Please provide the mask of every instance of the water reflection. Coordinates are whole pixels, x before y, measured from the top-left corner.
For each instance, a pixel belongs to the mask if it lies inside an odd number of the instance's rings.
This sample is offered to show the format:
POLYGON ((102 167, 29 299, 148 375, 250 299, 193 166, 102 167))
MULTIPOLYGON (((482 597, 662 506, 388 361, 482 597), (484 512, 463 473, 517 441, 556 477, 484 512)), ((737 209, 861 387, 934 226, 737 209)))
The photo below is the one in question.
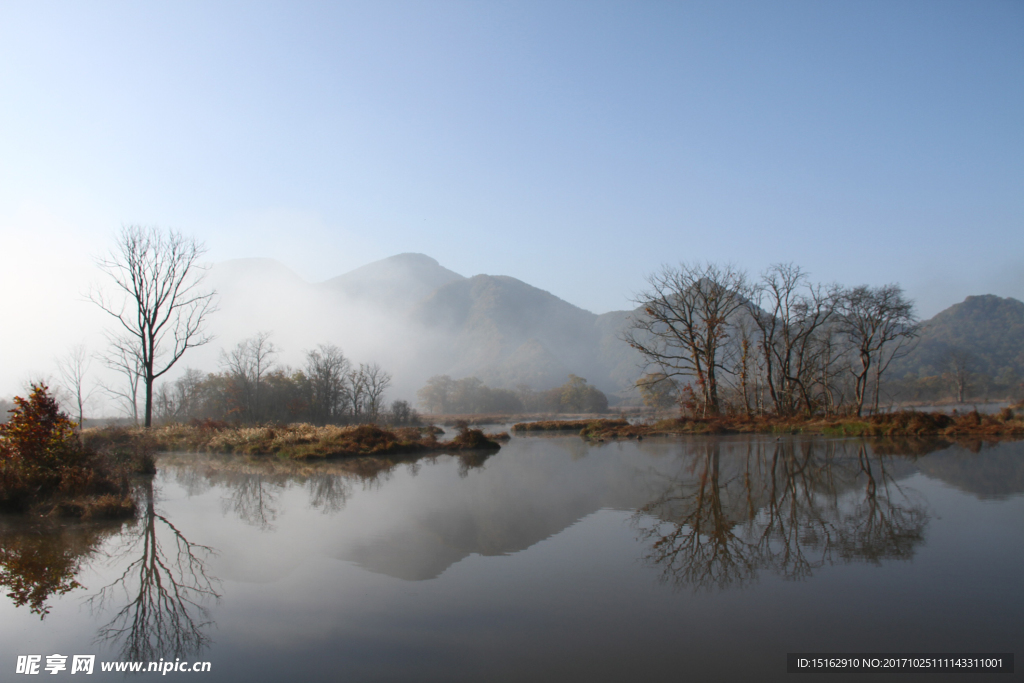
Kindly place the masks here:
MULTIPOLYGON (((334 514, 342 511, 357 485, 364 490, 379 490, 403 466, 412 476, 416 476, 424 464, 436 464, 440 456, 436 454, 354 458, 336 461, 285 461, 256 457, 234 456, 197 456, 186 454, 177 454, 161 459, 161 469, 168 473, 192 495, 199 495, 214 486, 226 489, 221 502, 222 511, 264 531, 272 531, 281 512, 279 500, 282 492, 291 485, 305 487, 309 506, 326 514, 334 514)), ((466 452, 453 456, 457 463, 459 478, 466 479, 472 472, 483 468, 494 452, 466 452)))
POLYGON ((207 572, 207 559, 215 552, 212 548, 189 541, 172 522, 156 510, 152 480, 138 487, 142 512, 137 524, 123 534, 113 557, 128 561, 120 576, 88 600, 94 611, 118 610, 113 618, 98 630, 97 639, 118 646, 120 659, 136 661, 192 657, 210 645, 209 629, 212 625, 208 605, 220 597, 217 580, 207 572))
POLYGON ((50 522, 29 522, 15 518, 0 520, 0 586, 10 590, 5 594, 19 607, 27 605, 32 612, 43 618, 50 612, 50 599, 82 587, 77 578, 84 565, 96 555, 105 540, 122 529, 120 522, 63 524, 50 522))
POLYGON ((589 445, 575 437, 515 439, 501 454, 360 459, 303 463, 251 458, 209 458, 187 454, 162 461, 161 469, 186 487, 218 487, 225 513, 269 532, 285 510, 284 491, 305 491, 308 507, 329 515, 340 515, 357 491, 369 492, 381 512, 360 520, 357 528, 333 527, 322 552, 373 571, 407 580, 430 580, 469 555, 506 555, 526 549, 605 507, 638 512, 633 522, 644 545, 643 557, 673 584, 709 588, 744 585, 766 569, 788 578, 803 578, 829 563, 910 558, 921 542, 927 519, 923 503, 897 483, 919 472, 937 472, 958 487, 986 491, 983 481, 969 484, 970 473, 987 472, 987 479, 997 478, 1004 489, 1024 471, 1016 444, 1003 444, 976 457, 944 440, 915 438, 862 440, 743 438, 664 439, 589 445), (422 468, 454 461, 461 481, 436 476, 411 484, 422 468), (400 470, 402 484, 388 485, 400 470), (202 486, 196 484, 196 471, 207 480, 202 486))
MULTIPOLYGON (((470 555, 497 556, 519 552, 555 535, 601 509, 627 510, 640 545, 636 552, 671 585, 698 590, 716 590, 746 585, 766 571, 791 579, 807 578, 829 564, 911 559, 922 544, 928 519, 925 504, 905 483, 919 473, 981 498, 1017 496, 1024 490, 1024 442, 958 446, 930 439, 877 440, 737 438, 652 439, 591 445, 575 437, 514 439, 500 454, 352 459, 328 462, 286 462, 274 459, 177 454, 160 457, 160 481, 178 484, 188 495, 218 500, 225 519, 203 521, 211 531, 236 519, 263 532, 262 540, 231 547, 230 566, 286 567, 266 560, 287 544, 296 559, 305 551, 353 563, 370 571, 408 580, 430 580, 470 555), (305 550, 296 538, 321 523, 307 509, 337 518, 313 535, 318 546, 305 550), (344 514, 356 496, 360 499, 354 515, 344 514)), ((139 488, 141 518, 125 527, 114 557, 120 577, 92 599, 97 612, 114 614, 99 635, 129 653, 155 653, 166 656, 207 646, 211 606, 221 591, 207 569, 213 550, 187 538, 154 503, 152 483, 139 488)), ((54 600, 80 587, 79 574, 123 528, 120 524, 89 523, 32 525, 13 518, 0 518, 0 582, 13 602, 43 617, 54 600)))
POLYGON ((243 521, 262 530, 272 530, 274 521, 278 516, 276 485, 272 482, 260 471, 246 471, 232 473, 228 497, 222 501, 222 507, 225 512, 232 511, 243 521))
POLYGON ((675 472, 654 471, 649 478, 657 494, 635 512, 632 523, 645 547, 643 560, 659 569, 663 580, 677 587, 707 590, 741 586, 756 579, 760 571, 769 570, 789 579, 803 579, 825 565, 856 560, 877 563, 884 559, 909 559, 922 541, 928 518, 923 501, 896 481, 893 457, 870 450, 865 442, 835 441, 749 441, 723 458, 723 441, 704 439, 679 460, 675 472))

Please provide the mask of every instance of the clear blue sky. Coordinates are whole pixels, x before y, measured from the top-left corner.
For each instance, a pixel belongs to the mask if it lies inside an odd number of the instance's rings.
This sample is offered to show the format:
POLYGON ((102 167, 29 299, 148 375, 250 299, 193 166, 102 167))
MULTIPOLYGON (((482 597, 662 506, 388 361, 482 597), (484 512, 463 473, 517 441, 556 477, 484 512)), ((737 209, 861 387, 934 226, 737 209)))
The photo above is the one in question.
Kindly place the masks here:
POLYGON ((849 284, 902 282, 926 317, 972 293, 1024 297, 1024 3, 1019 0, 836 2, 246 2, 3 2, 0 6, 0 280, 4 320, 38 313, 53 302, 74 321, 94 255, 106 249, 122 222, 169 225, 206 241, 211 261, 253 256, 275 257, 314 282, 398 252, 424 251, 460 274, 510 274, 595 312, 625 308, 647 274, 663 263, 699 259, 729 261, 755 272, 776 261, 795 261, 821 280, 849 284))

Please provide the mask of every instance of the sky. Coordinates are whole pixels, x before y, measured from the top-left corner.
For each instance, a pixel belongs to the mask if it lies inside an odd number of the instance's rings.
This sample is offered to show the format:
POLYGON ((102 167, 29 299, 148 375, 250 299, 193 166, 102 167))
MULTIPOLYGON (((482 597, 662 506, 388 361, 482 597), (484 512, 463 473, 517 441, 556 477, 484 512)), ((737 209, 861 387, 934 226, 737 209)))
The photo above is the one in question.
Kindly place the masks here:
POLYGON ((83 295, 101 276, 93 261, 110 249, 122 224, 173 227, 206 243, 210 263, 246 257, 274 257, 312 283, 400 252, 425 252, 459 274, 511 275, 596 313, 629 308, 647 276, 665 264, 702 260, 733 264, 756 274, 775 262, 797 262, 817 281, 853 285, 901 283, 924 319, 974 293, 1024 298, 1024 4, 1019 0, 692 2, 216 2, 0 2, 0 320, 0 396, 13 394, 32 373, 51 373, 53 356, 94 335, 104 319, 83 295))

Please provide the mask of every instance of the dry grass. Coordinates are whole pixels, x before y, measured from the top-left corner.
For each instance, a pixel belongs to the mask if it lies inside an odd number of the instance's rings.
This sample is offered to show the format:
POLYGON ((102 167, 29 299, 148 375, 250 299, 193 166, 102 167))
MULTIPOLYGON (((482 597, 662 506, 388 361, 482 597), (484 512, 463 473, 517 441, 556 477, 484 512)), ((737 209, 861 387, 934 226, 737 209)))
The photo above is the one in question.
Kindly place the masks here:
POLYGON ((625 429, 631 426, 626 419, 583 419, 581 420, 549 420, 517 423, 512 428, 515 433, 535 431, 577 431, 583 429, 625 429))
POLYGON ((153 428, 146 433, 157 449, 167 451, 193 451, 250 455, 274 455, 294 459, 397 455, 434 451, 454 451, 474 449, 496 449, 501 446, 478 430, 464 430, 451 441, 438 441, 436 427, 410 427, 385 429, 375 425, 341 426, 334 425, 318 426, 304 423, 282 426, 234 427, 219 423, 196 423, 187 425, 175 424, 153 428))
POLYGON ((630 424, 624 420, 580 420, 552 421, 516 424, 513 429, 518 433, 534 431, 558 431, 579 430, 581 437, 597 440, 617 438, 635 438, 654 435, 762 433, 815 434, 833 436, 874 436, 999 437, 1024 437, 1024 420, 1019 412, 1006 409, 995 415, 982 415, 974 411, 961 415, 902 411, 858 418, 852 417, 835 418, 720 416, 701 419, 675 418, 661 420, 653 424, 630 424))
POLYGON ((478 414, 433 414, 421 415, 422 420, 435 424, 441 424, 447 427, 465 424, 472 426, 513 423, 530 423, 552 421, 576 420, 589 422, 598 419, 606 419, 609 413, 578 413, 580 414, 544 412, 542 413, 500 413, 478 414))

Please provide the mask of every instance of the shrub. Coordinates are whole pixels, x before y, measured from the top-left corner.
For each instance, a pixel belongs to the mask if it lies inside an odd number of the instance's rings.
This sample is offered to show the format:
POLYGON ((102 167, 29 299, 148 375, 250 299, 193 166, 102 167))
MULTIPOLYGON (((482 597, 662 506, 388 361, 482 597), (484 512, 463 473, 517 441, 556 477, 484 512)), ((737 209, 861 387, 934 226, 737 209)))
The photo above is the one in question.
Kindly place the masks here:
POLYGON ((111 505, 111 499, 104 499, 103 514, 109 514, 116 507, 129 514, 134 511, 133 503, 125 502, 128 485, 126 473, 118 471, 93 451, 84 447, 76 431, 77 425, 61 412, 45 385, 33 385, 29 399, 17 398, 8 423, 0 425, 0 508, 19 510, 46 505, 54 512, 82 515, 84 511, 92 509, 91 498, 113 495, 121 501, 117 506, 111 505))
POLYGON ((108 428, 84 430, 83 442, 88 449, 101 455, 111 466, 124 469, 140 474, 155 474, 155 456, 156 444, 152 429, 121 427, 106 427, 108 428))
POLYGON ((10 411, 10 420, 0 426, 0 457, 6 467, 14 469, 30 485, 43 485, 59 480, 60 471, 64 468, 79 464, 82 459, 83 452, 75 432, 76 424, 60 411, 55 401, 49 394, 45 385, 33 385, 33 390, 28 400, 15 396, 15 408, 10 411))

